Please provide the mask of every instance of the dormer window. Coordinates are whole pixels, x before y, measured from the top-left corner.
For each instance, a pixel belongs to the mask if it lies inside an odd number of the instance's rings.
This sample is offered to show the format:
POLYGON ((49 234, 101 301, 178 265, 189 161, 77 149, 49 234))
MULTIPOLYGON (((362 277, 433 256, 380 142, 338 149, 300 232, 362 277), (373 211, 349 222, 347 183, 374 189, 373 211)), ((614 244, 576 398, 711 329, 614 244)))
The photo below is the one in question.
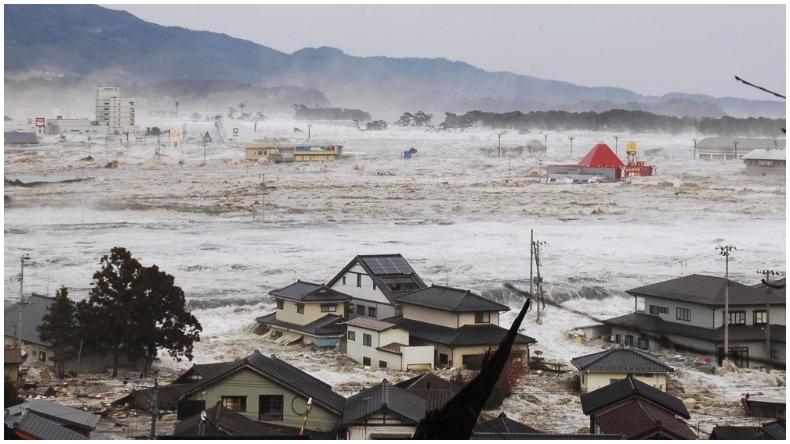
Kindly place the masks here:
POLYGON ((475 323, 490 323, 490 313, 488 312, 476 312, 475 315, 475 323))

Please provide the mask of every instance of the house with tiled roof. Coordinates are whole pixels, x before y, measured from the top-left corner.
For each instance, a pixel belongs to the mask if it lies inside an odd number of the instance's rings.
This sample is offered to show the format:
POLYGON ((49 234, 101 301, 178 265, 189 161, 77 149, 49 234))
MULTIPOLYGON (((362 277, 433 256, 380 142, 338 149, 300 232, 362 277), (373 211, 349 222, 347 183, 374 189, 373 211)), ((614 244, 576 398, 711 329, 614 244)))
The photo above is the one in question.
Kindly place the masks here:
POLYGON ((591 434, 548 433, 541 431, 527 425, 508 418, 506 414, 502 412, 494 419, 480 423, 474 427, 471 438, 473 440, 559 440, 564 441, 587 440, 619 440, 623 439, 622 435, 616 434, 603 434, 589 435, 591 434))
POLYGON ((410 393, 423 399, 427 402, 429 410, 435 410, 441 408, 451 399, 460 392, 461 387, 430 372, 427 372, 422 374, 395 384, 396 386, 405 390, 410 393))
MULTIPOLYGON (((41 339, 37 329, 53 302, 55 298, 33 293, 31 293, 23 305, 22 314, 22 346, 23 354, 48 365, 53 365, 52 358, 54 351, 50 343, 41 339)), ((18 329, 20 304, 16 302, 4 308, 4 343, 5 347, 19 346, 19 334, 18 329)))
POLYGON ((786 440, 786 427, 785 420, 781 419, 763 424, 760 426, 718 426, 714 427, 708 439, 711 440, 786 440))
POLYGON ((5 423, 6 429, 11 431, 16 439, 71 440, 100 439, 106 438, 94 432, 101 419, 98 414, 59 404, 52 401, 35 399, 5 409, 5 423))
POLYGON ((375 368, 392 368, 404 371, 433 369, 434 348, 430 346, 409 346, 409 332, 392 323, 363 317, 357 317, 345 323, 347 327, 346 353, 348 357, 367 366, 375 368))
POLYGON ((311 431, 325 433, 335 430, 343 413, 346 398, 332 391, 330 385, 275 357, 266 357, 256 350, 252 354, 213 371, 188 388, 180 399, 179 408, 188 404, 201 403, 198 410, 193 404, 189 409, 200 411, 219 403, 225 408, 243 415, 252 420, 283 427, 300 428, 310 399, 312 399, 310 413, 305 428, 309 436, 311 431))
POLYGON ((345 438, 350 440, 371 439, 408 439, 412 437, 419 423, 425 416, 427 409, 426 401, 390 383, 385 379, 379 384, 351 396, 347 399, 343 413, 341 426, 345 433, 345 438))
MULTIPOLYGON (((440 367, 464 366, 468 368, 479 368, 484 354, 490 349, 495 350, 507 333, 507 329, 499 326, 499 312, 508 311, 509 307, 487 299, 468 290, 442 286, 433 285, 398 297, 402 314, 385 320, 409 332, 409 346, 434 346, 434 365, 440 367)), ((529 358, 529 346, 537 340, 518 333, 511 351, 511 357, 527 362, 529 358)))
POLYGON ((627 439, 697 439, 696 435, 684 420, 690 419, 690 414, 681 400, 631 377, 623 379, 588 393, 581 395, 582 411, 590 417, 590 434, 621 434, 627 439), (622 418, 629 418, 625 422, 622 418))
POLYGON ((351 300, 351 296, 337 291, 323 285, 309 282, 298 281, 283 288, 272 291, 270 295, 276 300, 276 311, 256 319, 259 324, 269 328, 269 333, 278 343, 290 343, 301 342, 305 344, 312 344, 316 339, 333 340, 338 344, 346 329, 341 323, 345 320, 347 303, 351 300))
POLYGON ((19 365, 25 362, 20 348, 16 347, 17 348, 4 348, 4 373, 5 377, 14 382, 19 379, 19 365))
POLYGON ((632 377, 660 390, 666 391, 668 374, 674 370, 655 357, 644 351, 626 348, 615 348, 574 358, 570 361, 579 371, 581 393, 587 393, 628 377, 632 377))
POLYGON ((382 254, 380 255, 358 255, 353 259, 336 275, 327 283, 326 287, 351 296, 348 307, 347 316, 350 320, 356 317, 365 317, 382 320, 399 314, 399 306, 398 299, 401 295, 426 287, 425 283, 402 255, 398 254, 382 254))
MULTIPOLYGON (((749 286, 720 277, 694 274, 625 291, 634 297, 636 307, 645 307, 636 312, 603 321, 610 329, 611 336, 616 343, 649 351, 660 351, 668 348, 680 352, 692 352, 722 362, 724 354, 725 320, 725 306, 728 313, 727 330, 730 359, 737 365, 743 367, 770 365, 771 361, 784 367, 786 358, 785 324, 786 314, 785 290, 761 285, 749 286)), ((776 283, 783 284, 783 280, 776 283)))

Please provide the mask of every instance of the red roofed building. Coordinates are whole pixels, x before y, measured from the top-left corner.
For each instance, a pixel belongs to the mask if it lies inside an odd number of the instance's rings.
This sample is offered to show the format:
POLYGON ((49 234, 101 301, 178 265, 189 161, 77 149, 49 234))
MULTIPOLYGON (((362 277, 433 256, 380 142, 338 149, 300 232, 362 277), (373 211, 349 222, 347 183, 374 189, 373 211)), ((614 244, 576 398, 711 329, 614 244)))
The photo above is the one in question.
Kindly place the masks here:
POLYGON ((610 148, 608 145, 600 143, 594 146, 578 164, 574 165, 547 165, 548 182, 567 180, 575 182, 616 181, 621 180, 624 164, 610 148))

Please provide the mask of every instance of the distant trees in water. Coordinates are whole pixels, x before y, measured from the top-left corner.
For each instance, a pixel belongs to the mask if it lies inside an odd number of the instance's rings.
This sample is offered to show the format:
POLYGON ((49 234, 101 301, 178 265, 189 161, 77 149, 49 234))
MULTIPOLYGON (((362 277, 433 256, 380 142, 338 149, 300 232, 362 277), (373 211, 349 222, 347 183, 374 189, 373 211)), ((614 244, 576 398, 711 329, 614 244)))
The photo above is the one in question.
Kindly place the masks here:
POLYGON ((364 111, 356 109, 336 108, 309 108, 302 104, 294 104, 294 118, 298 120, 357 120, 362 121, 371 120, 371 115, 364 111))
POLYGON ((483 127, 498 129, 510 129, 524 131, 534 130, 541 131, 558 131, 577 130, 598 132, 609 131, 678 134, 694 132, 706 135, 727 136, 754 136, 777 137, 783 136, 782 128, 786 127, 786 119, 752 118, 739 119, 727 116, 719 118, 704 118, 678 117, 658 115, 642 111, 616 109, 599 113, 593 112, 574 113, 563 111, 529 112, 514 111, 505 113, 486 112, 477 110, 460 115, 449 112, 445 112, 445 120, 435 128, 441 130, 483 127))

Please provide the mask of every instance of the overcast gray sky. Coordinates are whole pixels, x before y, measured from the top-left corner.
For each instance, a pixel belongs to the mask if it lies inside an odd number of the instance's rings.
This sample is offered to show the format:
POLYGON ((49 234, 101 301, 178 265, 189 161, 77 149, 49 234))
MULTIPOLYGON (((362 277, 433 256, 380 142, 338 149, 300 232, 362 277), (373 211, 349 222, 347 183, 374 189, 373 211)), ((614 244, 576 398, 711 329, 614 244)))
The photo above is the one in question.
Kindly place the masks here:
POLYGON ((644 95, 661 95, 671 92, 698 93, 714 96, 772 100, 780 99, 735 81, 735 75, 784 95, 786 91, 786 4, 768 5, 500 5, 315 5, 220 5, 198 4, 164 5, 101 5, 109 8, 125 10, 146 21, 163 25, 216 32, 251 41, 287 53, 307 47, 331 46, 353 56, 441 58, 465 62, 488 71, 506 71, 545 79, 566 81, 583 86, 609 86, 626 88, 644 95))

